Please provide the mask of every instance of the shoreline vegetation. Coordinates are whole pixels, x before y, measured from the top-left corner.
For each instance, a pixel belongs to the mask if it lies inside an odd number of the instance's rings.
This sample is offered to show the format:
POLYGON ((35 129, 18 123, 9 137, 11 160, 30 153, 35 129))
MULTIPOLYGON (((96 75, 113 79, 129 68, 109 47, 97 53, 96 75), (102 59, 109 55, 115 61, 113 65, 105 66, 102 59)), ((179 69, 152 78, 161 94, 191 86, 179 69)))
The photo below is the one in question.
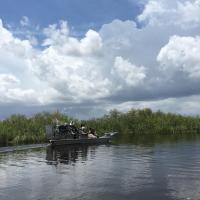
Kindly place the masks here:
POLYGON ((45 137, 45 125, 52 124, 53 120, 58 119, 61 123, 65 122, 69 123, 72 119, 76 126, 80 127, 81 124, 85 124, 88 128, 90 127, 95 128, 98 134, 100 135, 106 132, 113 131, 118 131, 120 138, 129 138, 132 136, 141 137, 141 139, 145 135, 151 136, 160 135, 177 135, 184 134, 188 135, 200 133, 200 116, 185 116, 177 114, 168 113, 164 113, 160 111, 154 112, 150 109, 146 108, 147 109, 132 109, 125 113, 121 112, 117 110, 112 110, 107 114, 100 118, 96 118, 87 120, 80 120, 74 119, 59 112, 50 113, 46 112, 38 113, 31 117, 27 117, 24 115, 13 115, 8 118, 4 120, 0 121, 0 146, 8 146, 24 144, 30 144, 43 143, 47 141, 45 137))

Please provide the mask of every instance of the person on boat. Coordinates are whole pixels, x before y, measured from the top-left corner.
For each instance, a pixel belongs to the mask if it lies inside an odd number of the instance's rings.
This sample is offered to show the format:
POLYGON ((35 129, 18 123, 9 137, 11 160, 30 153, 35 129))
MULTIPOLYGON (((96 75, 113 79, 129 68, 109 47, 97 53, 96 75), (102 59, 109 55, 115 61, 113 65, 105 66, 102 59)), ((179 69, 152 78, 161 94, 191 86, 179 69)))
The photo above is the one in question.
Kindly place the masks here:
POLYGON ((84 124, 81 124, 81 128, 80 129, 85 132, 86 128, 84 124))
POLYGON ((73 135, 74 140, 75 139, 79 138, 79 132, 75 125, 74 124, 73 120, 72 122, 71 120, 69 127, 70 125, 70 130, 72 135, 73 135))
POLYGON ((70 121, 70 126, 74 126, 74 122, 72 121, 70 121))
POLYGON ((91 139, 97 138, 96 132, 95 129, 91 128, 89 130, 88 138, 93 138, 91 139))
POLYGON ((81 136, 85 138, 86 137, 87 139, 88 135, 87 130, 85 125, 83 124, 82 123, 80 128, 81 136))

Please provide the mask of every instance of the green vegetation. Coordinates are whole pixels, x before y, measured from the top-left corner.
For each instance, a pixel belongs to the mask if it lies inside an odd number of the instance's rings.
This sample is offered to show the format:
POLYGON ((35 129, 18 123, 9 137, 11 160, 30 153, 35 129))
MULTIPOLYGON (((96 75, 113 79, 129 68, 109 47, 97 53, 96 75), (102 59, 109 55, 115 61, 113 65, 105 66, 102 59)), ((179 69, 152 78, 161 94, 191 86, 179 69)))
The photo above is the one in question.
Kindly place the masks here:
POLYGON ((53 113, 42 112, 44 113, 39 113, 30 118, 25 117, 27 116, 21 115, 13 115, 9 118, 2 121, 0 121, 0 146, 6 146, 11 145, 24 144, 41 143, 46 141, 45 134, 45 125, 53 123, 52 122, 52 120, 56 118, 61 121, 69 121, 69 118, 57 112, 53 113))
POLYGON ((162 113, 161 111, 153 112, 147 108, 148 109, 138 110, 133 109, 125 113, 123 113, 116 110, 112 110, 109 114, 103 117, 98 119, 93 119, 84 122, 89 126, 94 127, 101 133, 109 130, 116 130, 120 133, 125 135, 130 134, 179 134, 186 133, 190 134, 195 133, 200 133, 200 117, 184 116, 176 114, 168 113, 162 113))
MULTIPOLYGON (((145 134, 150 136, 155 135, 161 135, 196 134, 200 134, 200 117, 185 116, 169 113, 153 112, 149 109, 137 110, 133 109, 126 113, 123 113, 116 110, 113 110, 108 114, 100 118, 78 121, 80 120, 74 120, 76 125, 78 126, 82 123, 86 124, 87 127, 92 127, 96 129, 97 133, 102 134, 109 131, 118 131, 120 137, 124 139, 128 139, 132 136, 136 136, 142 138, 145 134)), ((0 121, 0 146, 14 145, 18 144, 39 143, 46 141, 45 136, 45 125, 50 124, 56 118, 62 122, 68 122, 73 119, 58 112, 50 113, 45 112, 37 114, 30 118, 23 115, 14 115, 7 119, 0 121)))

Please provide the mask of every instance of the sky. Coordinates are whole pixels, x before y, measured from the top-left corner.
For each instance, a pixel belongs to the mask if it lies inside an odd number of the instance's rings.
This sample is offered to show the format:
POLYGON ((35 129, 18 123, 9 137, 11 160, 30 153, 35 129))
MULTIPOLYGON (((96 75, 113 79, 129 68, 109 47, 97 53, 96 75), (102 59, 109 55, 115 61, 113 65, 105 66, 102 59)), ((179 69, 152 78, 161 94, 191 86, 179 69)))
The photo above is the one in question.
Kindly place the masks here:
POLYGON ((1 0, 0 10, 0 119, 4 118, 17 113, 30 116, 37 112, 48 111, 52 112, 57 110, 74 117, 84 119, 102 116, 113 108, 125 112, 132 108, 138 109, 149 108, 155 111, 172 112, 187 115, 200 115, 200 109, 200 0, 103 0, 99 1, 93 0, 28 0, 17 0, 1 0))

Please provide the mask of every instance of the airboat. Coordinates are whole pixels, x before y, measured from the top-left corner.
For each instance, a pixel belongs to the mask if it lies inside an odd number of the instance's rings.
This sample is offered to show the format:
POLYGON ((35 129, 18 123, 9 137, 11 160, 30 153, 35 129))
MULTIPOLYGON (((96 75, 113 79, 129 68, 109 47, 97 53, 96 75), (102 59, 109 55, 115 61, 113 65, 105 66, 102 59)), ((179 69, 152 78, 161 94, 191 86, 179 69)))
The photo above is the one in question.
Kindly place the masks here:
POLYGON ((104 136, 98 137, 99 136, 92 137, 92 138, 88 136, 88 133, 84 132, 80 129, 73 125, 67 124, 62 124, 60 125, 56 124, 58 125, 47 125, 46 128, 46 137, 48 140, 50 145, 54 146, 71 145, 90 145, 107 144, 111 143, 111 142, 113 138, 117 133, 118 132, 107 132, 102 135, 104 136))

